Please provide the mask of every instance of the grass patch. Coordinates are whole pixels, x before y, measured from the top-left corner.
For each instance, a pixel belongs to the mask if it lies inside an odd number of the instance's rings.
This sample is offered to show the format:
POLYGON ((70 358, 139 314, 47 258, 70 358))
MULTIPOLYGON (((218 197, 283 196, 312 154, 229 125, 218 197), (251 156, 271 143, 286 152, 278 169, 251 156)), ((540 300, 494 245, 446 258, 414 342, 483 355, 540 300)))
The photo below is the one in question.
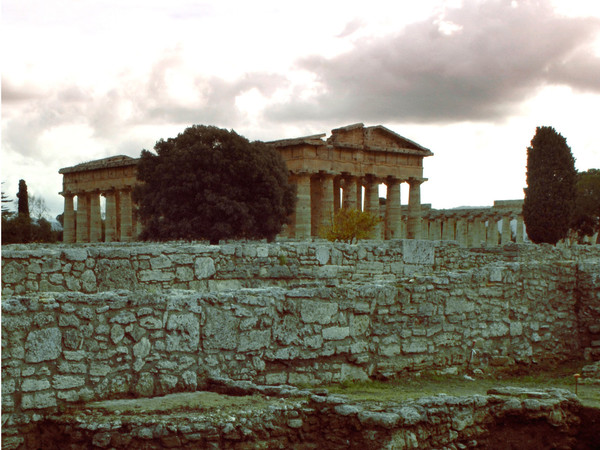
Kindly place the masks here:
POLYGON ((170 394, 158 397, 99 401, 86 404, 86 408, 93 410, 99 410, 110 413, 118 411, 122 414, 136 414, 145 413, 150 414, 180 411, 212 411, 217 410, 222 413, 233 410, 237 411, 242 408, 257 409, 265 408, 275 400, 268 400, 264 397, 259 395, 245 396, 229 396, 211 392, 199 391, 170 394))
MULTIPOLYGON (((580 373, 581 367, 586 363, 572 362, 551 369, 545 368, 527 373, 516 374, 504 373, 495 377, 467 379, 462 375, 441 375, 429 373, 424 373, 419 376, 413 375, 386 382, 375 381, 369 382, 346 382, 326 387, 333 394, 342 394, 357 400, 383 401, 400 401, 442 394, 457 396, 467 396, 477 394, 485 395, 490 388, 511 386, 535 389, 554 388, 565 389, 575 393, 575 381, 573 374, 580 373)), ((596 385, 584 384, 580 382, 578 386, 578 397, 584 406, 600 408, 600 386, 596 385)))

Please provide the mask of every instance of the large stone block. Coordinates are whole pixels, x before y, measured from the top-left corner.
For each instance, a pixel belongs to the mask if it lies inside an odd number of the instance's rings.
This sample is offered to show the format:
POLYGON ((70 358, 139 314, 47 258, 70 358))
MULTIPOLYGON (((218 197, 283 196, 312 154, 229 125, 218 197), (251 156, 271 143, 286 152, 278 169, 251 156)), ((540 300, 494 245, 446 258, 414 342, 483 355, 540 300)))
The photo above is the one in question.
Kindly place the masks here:
POLYGON ((114 260, 104 259, 100 259, 97 263, 95 269, 97 285, 99 291, 107 291, 117 289, 124 289, 133 290, 137 285, 137 279, 136 274, 129 260, 121 259, 114 260))
POLYGON ((316 248, 316 255, 315 253, 316 258, 320 265, 324 265, 328 263, 330 258, 330 247, 326 246, 320 246, 316 248))
MULTIPOLYGON (((50 383, 48 379, 35 379, 27 378, 22 381, 21 390, 24 392, 41 391, 50 388, 50 383)), ((3 391, 5 391, 4 389, 3 387, 3 391)))
POLYGON ((301 304, 301 318, 306 323, 311 323, 328 324, 332 322, 334 316, 338 311, 338 304, 331 302, 323 302, 308 300, 303 300, 301 304))
POLYGON ((167 331, 166 340, 167 351, 187 351, 194 352, 198 350, 200 339, 200 327, 198 317, 194 314, 190 313, 186 314, 173 313, 169 315, 166 326, 167 331))
POLYGON ((31 331, 27 337, 25 347, 26 351, 25 356, 26 361, 35 363, 43 361, 47 361, 56 359, 60 356, 62 349, 62 335, 60 329, 55 327, 31 331))
POLYGON ((238 351, 242 352, 250 350, 257 350, 269 347, 271 340, 271 330, 252 330, 252 331, 241 333, 239 338, 239 342, 238 351))
POLYGON ((340 375, 340 381, 348 381, 353 380, 368 381, 369 377, 367 373, 364 368, 348 364, 342 364, 340 375))
POLYGON ((435 242, 419 240, 408 240, 404 239, 402 243, 403 260, 405 264, 433 265, 435 261, 435 242))
POLYGON ((449 298, 446 303, 446 308, 445 312, 448 316, 448 314, 460 314, 469 312, 473 312, 475 309, 475 302, 472 301, 466 298, 449 298))
POLYGON ((52 384, 54 389, 62 390, 63 389, 69 389, 77 387, 85 386, 85 377, 83 376, 59 375, 55 375, 52 380, 52 384))
POLYGON ((206 313, 206 322, 203 328, 203 346, 207 349, 219 349, 232 350, 237 348, 238 342, 238 337, 239 319, 236 318, 231 311, 224 311, 217 308, 208 307, 206 313))
POLYGON ((341 340, 346 338, 350 335, 350 331, 349 327, 334 326, 334 327, 323 328, 322 332, 324 340, 341 340))
POLYGON ((22 398, 21 405, 23 409, 41 409, 53 407, 57 407, 57 402, 56 397, 54 393, 49 391, 45 391, 41 392, 36 392, 32 394, 23 394, 22 398))
POLYGON ((206 279, 212 277, 216 272, 215 264, 213 259, 209 257, 198 257, 195 262, 195 274, 197 279, 206 279))
POLYGON ((88 256, 88 251, 84 248, 67 248, 69 249, 64 249, 61 256, 68 261, 85 261, 88 256))
POLYGON ((27 275, 24 266, 14 261, 12 261, 2 266, 2 283, 18 283, 24 279, 27 275))

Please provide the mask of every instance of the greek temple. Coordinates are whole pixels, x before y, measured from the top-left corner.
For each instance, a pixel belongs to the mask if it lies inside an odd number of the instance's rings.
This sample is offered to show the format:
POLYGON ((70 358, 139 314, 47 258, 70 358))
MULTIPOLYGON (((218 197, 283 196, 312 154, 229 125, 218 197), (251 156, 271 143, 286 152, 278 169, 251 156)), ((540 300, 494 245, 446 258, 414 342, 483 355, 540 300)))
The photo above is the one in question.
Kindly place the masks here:
MULTIPOLYGON (((373 236, 378 239, 411 239, 456 240, 463 246, 496 245, 523 240, 522 201, 496 201, 492 208, 437 210, 421 203, 420 185, 427 180, 423 175, 423 158, 434 155, 430 150, 380 125, 367 127, 360 123, 332 130, 328 139, 322 134, 266 142, 281 154, 290 172, 290 181, 297 186, 297 208, 279 237, 295 239, 307 239, 320 236, 320 230, 329 225, 335 213, 342 207, 368 211, 383 218, 373 236), (401 204, 401 189, 408 189, 408 205, 401 204), (511 225, 516 222, 516 234, 511 225)), ((138 159, 120 155, 60 169, 59 173, 63 175, 64 219, 63 242, 131 241, 136 239, 141 229, 136 219, 131 194, 137 180, 136 176, 138 159)))

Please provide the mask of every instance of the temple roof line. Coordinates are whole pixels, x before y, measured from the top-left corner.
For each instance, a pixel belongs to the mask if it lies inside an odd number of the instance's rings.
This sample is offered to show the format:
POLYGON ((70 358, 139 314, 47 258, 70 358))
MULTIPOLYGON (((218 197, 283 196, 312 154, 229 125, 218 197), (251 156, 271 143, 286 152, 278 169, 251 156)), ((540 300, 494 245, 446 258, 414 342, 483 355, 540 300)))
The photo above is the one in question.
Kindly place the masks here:
POLYGON ((137 165, 139 159, 130 157, 126 155, 118 155, 82 163, 73 166, 59 169, 59 174, 63 174, 77 172, 81 172, 102 169, 121 167, 133 165, 137 165))

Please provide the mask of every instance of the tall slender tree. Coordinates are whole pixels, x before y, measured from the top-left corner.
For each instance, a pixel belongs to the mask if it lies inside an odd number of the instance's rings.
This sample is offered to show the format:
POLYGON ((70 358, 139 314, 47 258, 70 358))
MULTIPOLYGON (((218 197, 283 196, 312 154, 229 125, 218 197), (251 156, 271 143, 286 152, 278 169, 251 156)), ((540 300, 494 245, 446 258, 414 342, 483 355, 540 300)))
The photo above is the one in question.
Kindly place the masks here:
POLYGON ((26 182, 22 178, 19 182, 19 190, 17 194, 18 204, 18 214, 24 216, 29 217, 29 199, 26 182))
POLYGON ((523 216, 529 238, 535 243, 549 243, 554 245, 560 240, 567 237, 571 222, 575 204, 577 172, 574 166, 575 160, 565 138, 551 126, 538 127, 529 147, 527 149, 527 185, 523 208, 523 216))

